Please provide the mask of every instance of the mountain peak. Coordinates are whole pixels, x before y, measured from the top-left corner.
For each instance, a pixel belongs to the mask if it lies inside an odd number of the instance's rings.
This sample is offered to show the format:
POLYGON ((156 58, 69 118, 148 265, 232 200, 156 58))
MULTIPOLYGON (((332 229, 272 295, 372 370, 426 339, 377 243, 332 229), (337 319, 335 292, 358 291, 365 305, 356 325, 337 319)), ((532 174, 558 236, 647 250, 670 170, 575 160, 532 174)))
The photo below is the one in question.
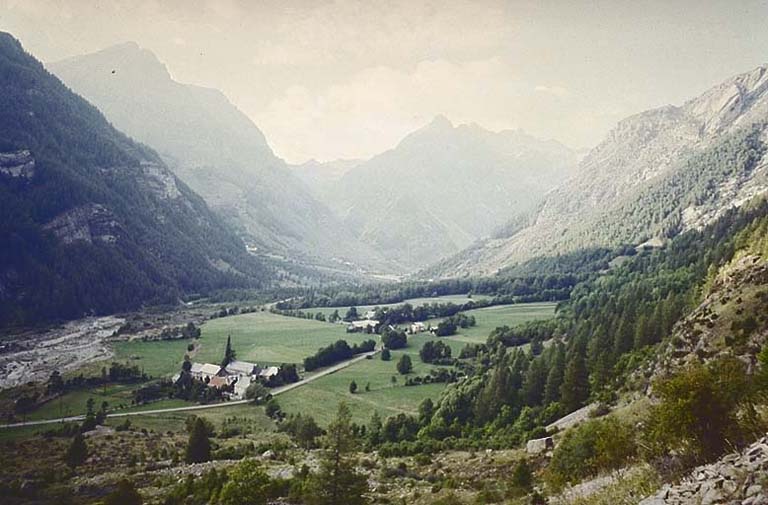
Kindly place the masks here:
POLYGON ((446 116, 442 114, 437 114, 433 119, 426 128, 433 129, 453 129, 454 125, 446 116))
POLYGON ((91 54, 76 56, 57 62, 51 65, 55 68, 62 65, 87 62, 91 71, 100 72, 107 72, 121 77, 134 76, 150 77, 164 79, 172 79, 167 68, 152 51, 141 47, 137 42, 128 41, 111 46, 91 54))

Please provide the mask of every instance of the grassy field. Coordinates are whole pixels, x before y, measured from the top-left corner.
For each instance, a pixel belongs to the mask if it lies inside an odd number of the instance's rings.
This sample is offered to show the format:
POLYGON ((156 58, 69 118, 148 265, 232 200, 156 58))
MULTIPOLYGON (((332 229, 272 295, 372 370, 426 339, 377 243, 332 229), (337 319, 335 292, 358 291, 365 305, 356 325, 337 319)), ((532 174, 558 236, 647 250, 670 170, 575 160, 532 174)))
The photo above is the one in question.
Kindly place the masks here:
MULTIPOLYGON (((473 295, 471 299, 466 295, 449 295, 440 297, 428 297, 408 299, 401 302, 391 304, 365 305, 357 306, 358 312, 362 315, 366 311, 375 309, 377 307, 387 307, 396 306, 408 303, 415 307, 421 305, 435 303, 446 303, 463 304, 473 300, 476 301, 488 299, 490 297, 486 295, 473 295)), ((338 310, 339 314, 343 317, 350 307, 345 306, 343 307, 318 307, 302 309, 305 312, 314 314, 320 312, 327 316, 338 310)))
MULTIPOLYGON (((347 334, 343 325, 333 324, 282 316, 266 312, 257 312, 211 320, 202 326, 202 336, 198 341, 199 349, 193 357, 194 361, 217 363, 222 359, 228 336, 231 336, 233 346, 239 359, 264 364, 301 363, 305 357, 313 354, 321 347, 326 346, 340 339, 346 339, 350 344, 376 337, 362 334, 347 334)), ((188 340, 149 342, 135 341, 119 343, 116 347, 117 359, 131 361, 139 365, 145 372, 155 376, 172 375, 179 370, 188 343, 188 340)))
MULTIPOLYGON (((475 316, 476 326, 464 329, 460 328, 457 334, 450 337, 452 340, 465 343, 485 343, 490 332, 497 327, 506 325, 512 326, 529 321, 547 319, 554 316, 556 303, 530 303, 528 304, 500 305, 467 311, 466 314, 475 316)), ((440 319, 429 320, 431 324, 436 325, 440 319)))
POLYGON ((439 338, 426 333, 409 336, 409 345, 406 349, 394 351, 390 362, 383 362, 377 357, 373 360, 366 360, 280 396, 278 401, 287 413, 309 412, 319 423, 324 424, 331 420, 341 400, 349 404, 355 422, 366 423, 375 409, 382 418, 400 413, 415 413, 420 403, 427 398, 437 399, 446 384, 403 387, 404 377, 396 373, 395 364, 403 353, 410 353, 414 367, 414 375, 424 375, 434 366, 421 363, 418 352, 426 341, 439 339, 450 345, 454 356, 458 356, 461 349, 468 343, 484 343, 489 333, 496 327, 506 325, 513 326, 523 322, 548 318, 554 315, 555 303, 536 303, 489 307, 466 312, 475 316, 477 323, 475 327, 460 330, 455 336, 439 338), (358 385, 358 392, 354 394, 349 393, 349 384, 353 379, 358 385), (394 374, 399 382, 394 387, 390 381, 394 374), (371 392, 365 392, 365 383, 371 383, 371 392))
POLYGON ((417 355, 421 345, 412 342, 408 348, 392 352, 392 361, 382 361, 378 355, 370 360, 364 360, 335 373, 278 396, 278 402, 285 412, 310 414, 322 425, 327 424, 334 416, 340 402, 345 400, 350 407, 355 423, 367 423, 373 412, 377 411, 382 418, 401 413, 415 414, 421 401, 427 398, 436 399, 445 387, 445 384, 434 384, 404 387, 405 376, 399 375, 396 369, 396 363, 404 352, 411 354, 415 372, 409 376, 426 373, 434 366, 423 364, 417 355), (349 391, 349 384, 354 380, 358 385, 358 392, 352 395, 349 391), (397 383, 393 384, 390 379, 396 377, 397 383), (370 391, 366 392, 366 384, 370 384, 370 391))
MULTIPOLYGON (((399 376, 397 386, 392 387, 391 376, 396 375, 395 364, 402 352, 411 353, 417 375, 427 373, 431 366, 422 364, 417 354, 425 341, 437 339, 428 333, 409 337, 409 347, 402 351, 394 351, 392 362, 383 362, 379 359, 361 361, 346 369, 280 396, 279 401, 287 412, 306 412, 308 406, 320 423, 331 419, 341 399, 348 400, 357 422, 367 421, 375 408, 384 417, 402 412, 413 413, 424 398, 437 398, 445 386, 440 384, 403 387, 403 378, 399 376), (360 392, 352 396, 347 389, 352 380, 357 381, 360 392), (364 391, 366 383, 371 383, 371 392, 364 391)), ((211 320, 202 326, 202 337, 197 342, 198 347, 193 356, 194 361, 219 363, 229 334, 240 359, 266 364, 298 363, 321 347, 342 339, 352 343, 378 337, 361 334, 347 334, 344 326, 310 320, 281 316, 265 311, 211 320)), ((467 312, 475 316, 477 323, 475 327, 460 330, 459 334, 441 339, 452 347, 453 355, 457 356, 466 343, 483 343, 494 327, 550 317, 554 314, 554 304, 536 303, 488 307, 467 312)), ((85 413, 87 398, 93 398, 97 410, 104 400, 113 408, 124 410, 164 408, 187 405, 181 400, 167 400, 140 407, 130 407, 132 386, 113 385, 108 387, 69 393, 61 398, 48 403, 26 417, 30 420, 55 418, 85 413)), ((179 371, 189 340, 153 342, 134 341, 117 343, 115 358, 135 364, 154 377, 169 376, 179 371)), ((460 302, 466 298, 453 296, 434 299, 418 299, 410 302, 449 301, 460 302)), ((181 414, 159 418, 172 420, 187 417, 181 414)))

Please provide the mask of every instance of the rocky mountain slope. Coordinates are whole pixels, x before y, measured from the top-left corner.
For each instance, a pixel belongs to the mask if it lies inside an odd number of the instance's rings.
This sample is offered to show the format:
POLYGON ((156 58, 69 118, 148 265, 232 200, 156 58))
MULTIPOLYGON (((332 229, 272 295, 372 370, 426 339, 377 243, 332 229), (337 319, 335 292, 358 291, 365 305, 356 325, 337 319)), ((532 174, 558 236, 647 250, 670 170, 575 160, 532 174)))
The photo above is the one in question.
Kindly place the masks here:
POLYGON ((134 308, 148 302, 176 302, 184 293, 198 293, 219 287, 254 286, 267 281, 270 274, 246 251, 244 243, 210 211, 201 198, 176 178, 154 151, 136 143, 112 127, 98 110, 65 87, 7 33, 0 33, 0 236, 0 325, 35 323, 134 308))
POLYGON ((768 110, 768 67, 763 66, 734 77, 681 106, 668 106, 638 114, 621 121, 608 137, 582 160, 575 176, 548 194, 536 212, 519 218, 502 233, 475 245, 430 271, 430 275, 443 276, 493 273, 504 267, 538 255, 550 255, 596 246, 611 246, 623 243, 639 244, 650 239, 666 239, 688 229, 700 227, 714 220, 727 208, 737 205, 768 189, 768 162, 765 145, 768 110))
POLYGON ((49 68, 69 86, 101 109, 110 121, 129 135, 155 148, 169 167, 233 227, 247 243, 260 253, 279 256, 346 269, 357 266, 384 268, 377 254, 358 243, 331 211, 314 197, 311 192, 270 149, 261 131, 218 90, 177 83, 154 54, 131 42, 90 54, 50 64, 49 68))
POLYGON ((768 437, 764 437, 742 450, 727 455, 716 462, 698 467, 678 483, 673 485, 666 485, 653 496, 642 500, 639 505, 681 505, 694 503, 704 505, 720 504, 757 505, 768 503, 768 494, 765 483, 765 477, 768 473, 768 437))
POLYGON ((479 238, 490 234, 513 215, 531 209, 545 193, 567 178, 576 163, 577 154, 555 141, 542 141, 519 131, 490 132, 475 125, 454 126, 445 117, 437 117, 427 126, 407 136, 396 147, 350 169, 325 194, 326 201, 344 220, 347 227, 357 233, 361 240, 409 269, 419 268, 460 250, 479 238))

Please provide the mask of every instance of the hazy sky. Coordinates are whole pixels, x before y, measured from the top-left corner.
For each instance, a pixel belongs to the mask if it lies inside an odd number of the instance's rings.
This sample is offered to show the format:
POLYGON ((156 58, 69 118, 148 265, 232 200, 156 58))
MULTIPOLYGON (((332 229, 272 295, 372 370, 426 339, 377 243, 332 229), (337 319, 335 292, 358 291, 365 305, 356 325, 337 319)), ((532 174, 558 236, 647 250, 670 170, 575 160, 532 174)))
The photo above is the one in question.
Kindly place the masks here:
POLYGON ((291 162, 367 157, 393 146, 404 135, 442 113, 457 123, 474 122, 490 129, 521 128, 537 136, 557 139, 573 147, 592 147, 622 117, 652 107, 684 101, 725 78, 768 62, 768 0, 664 0, 550 1, 442 0, 438 1, 202 0, 165 1, 125 0, 0 0, 0 30, 10 31, 36 56, 46 62, 94 51, 129 40, 155 52, 178 81, 219 88, 264 131, 276 153, 291 162))

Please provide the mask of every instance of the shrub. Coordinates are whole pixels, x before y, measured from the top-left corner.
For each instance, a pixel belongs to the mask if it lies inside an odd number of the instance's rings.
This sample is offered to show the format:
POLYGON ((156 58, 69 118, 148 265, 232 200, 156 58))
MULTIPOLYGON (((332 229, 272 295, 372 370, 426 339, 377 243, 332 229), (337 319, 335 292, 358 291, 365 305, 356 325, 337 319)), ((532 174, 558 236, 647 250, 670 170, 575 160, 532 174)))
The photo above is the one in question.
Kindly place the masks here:
POLYGON ((601 471, 619 468, 624 465, 636 455, 637 447, 632 428, 614 418, 608 418, 590 421, 567 432, 559 445, 554 451, 551 463, 547 469, 546 476, 547 483, 557 489, 568 483, 575 483, 586 477, 594 475, 601 471))
POLYGON ((758 430, 754 406, 757 390, 755 383, 746 373, 745 364, 734 358, 722 358, 707 365, 695 364, 673 377, 657 382, 654 391, 661 401, 651 409, 643 435, 646 449, 646 456, 652 461, 673 451, 679 454, 691 464, 714 459, 731 447, 744 443, 749 436, 758 430))

